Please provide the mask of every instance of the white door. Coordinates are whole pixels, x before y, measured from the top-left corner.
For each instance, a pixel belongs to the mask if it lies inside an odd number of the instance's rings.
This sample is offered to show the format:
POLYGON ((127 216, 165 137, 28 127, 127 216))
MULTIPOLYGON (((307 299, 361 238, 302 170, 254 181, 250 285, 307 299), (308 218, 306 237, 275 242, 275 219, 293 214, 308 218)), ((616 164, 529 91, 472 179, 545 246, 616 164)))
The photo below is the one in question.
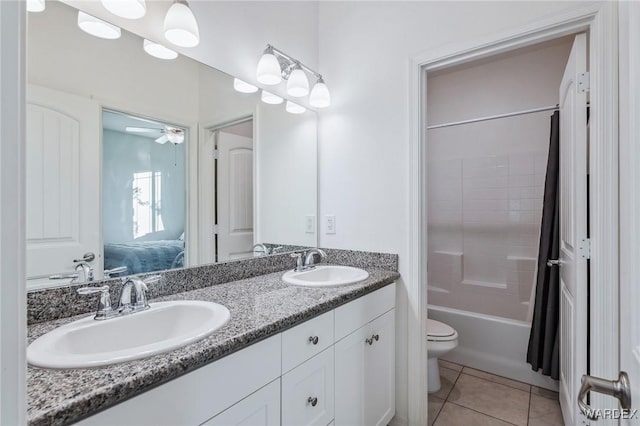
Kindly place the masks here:
POLYGON ((252 256, 253 250, 253 139, 220 131, 217 138, 218 160, 218 188, 217 201, 218 223, 218 261, 223 261, 252 256))
POLYGON ((92 264, 100 277, 102 265, 100 230, 100 143, 101 139, 100 108, 97 103, 89 99, 41 87, 30 85, 27 90, 26 145, 27 277, 30 279, 74 271, 73 259, 82 258, 84 253, 92 252, 96 256, 92 264))
POLYGON ((586 34, 578 34, 575 39, 560 87, 560 195, 560 348, 560 399, 565 425, 578 425, 579 411, 576 403, 582 375, 587 373, 587 325, 588 305, 587 294, 588 288, 587 261, 580 251, 587 236, 587 133, 586 111, 587 103, 586 93, 580 86, 581 75, 587 71, 587 59, 586 34))

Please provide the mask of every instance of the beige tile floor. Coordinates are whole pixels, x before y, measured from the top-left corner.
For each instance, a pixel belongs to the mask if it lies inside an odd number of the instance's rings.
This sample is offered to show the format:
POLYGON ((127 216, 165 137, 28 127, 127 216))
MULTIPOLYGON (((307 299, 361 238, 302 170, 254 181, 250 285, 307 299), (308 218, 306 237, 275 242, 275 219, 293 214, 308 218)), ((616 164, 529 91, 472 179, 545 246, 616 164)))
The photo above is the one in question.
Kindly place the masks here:
POLYGON ((428 426, 564 426, 558 400, 558 394, 538 387, 441 360, 440 369, 442 387, 437 393, 428 395, 428 426))

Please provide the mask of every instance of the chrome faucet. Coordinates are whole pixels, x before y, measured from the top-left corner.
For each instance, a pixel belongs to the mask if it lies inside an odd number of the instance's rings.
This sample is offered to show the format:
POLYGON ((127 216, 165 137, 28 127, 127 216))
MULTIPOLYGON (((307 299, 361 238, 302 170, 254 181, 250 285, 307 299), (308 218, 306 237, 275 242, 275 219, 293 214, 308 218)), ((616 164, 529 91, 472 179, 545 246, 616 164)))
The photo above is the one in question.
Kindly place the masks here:
POLYGON ((315 267, 315 260, 314 255, 318 254, 321 258, 321 261, 325 259, 326 259, 327 255, 322 249, 318 248, 313 248, 306 252, 305 260, 304 263, 304 267, 307 269, 311 269, 315 267))
POLYGON ((314 248, 304 252, 297 252, 290 255, 291 257, 296 259, 296 267, 293 271, 300 272, 312 269, 316 266, 315 262, 314 255, 319 255, 322 259, 326 259, 327 255, 324 251, 318 248, 314 248))
POLYGON ((263 253, 262 255, 266 255, 270 254, 270 250, 265 244, 261 243, 255 243, 253 247, 253 252, 256 252, 256 248, 258 248, 261 250, 259 251, 263 253))
POLYGON ((159 281, 161 277, 157 275, 141 279, 137 277, 130 277, 123 279, 123 284, 119 300, 119 304, 117 309, 112 309, 110 294, 110 289, 108 285, 100 287, 83 287, 77 290, 78 294, 85 295, 100 293, 100 297, 96 314, 94 320, 103 320, 121 316, 149 309, 149 305, 146 296, 147 284, 159 281), (135 290, 135 303, 132 303, 132 290, 135 290))
POLYGON ((148 289, 147 284, 153 283, 160 280, 159 274, 142 279, 135 277, 130 277, 123 279, 123 285, 121 291, 119 302, 118 311, 121 315, 140 311, 148 309, 149 307, 146 296, 146 292, 148 289), (132 304, 131 294, 133 288, 135 291, 135 303, 132 304))
POLYGON ((73 279, 72 283, 85 282, 90 282, 94 280, 93 269, 88 262, 83 260, 76 262, 75 271, 82 271, 82 273, 78 275, 78 277, 73 279))

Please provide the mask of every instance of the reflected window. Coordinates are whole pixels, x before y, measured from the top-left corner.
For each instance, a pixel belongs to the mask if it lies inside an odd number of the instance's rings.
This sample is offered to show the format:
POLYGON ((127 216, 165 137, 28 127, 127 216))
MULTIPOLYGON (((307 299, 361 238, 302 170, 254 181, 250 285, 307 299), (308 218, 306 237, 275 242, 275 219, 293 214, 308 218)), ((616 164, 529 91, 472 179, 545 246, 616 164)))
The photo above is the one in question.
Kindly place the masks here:
POLYGON ((162 220, 162 207, 161 202, 162 186, 162 172, 155 172, 148 171, 134 173, 132 186, 133 194, 133 235, 135 239, 159 231, 164 231, 164 226, 162 220))

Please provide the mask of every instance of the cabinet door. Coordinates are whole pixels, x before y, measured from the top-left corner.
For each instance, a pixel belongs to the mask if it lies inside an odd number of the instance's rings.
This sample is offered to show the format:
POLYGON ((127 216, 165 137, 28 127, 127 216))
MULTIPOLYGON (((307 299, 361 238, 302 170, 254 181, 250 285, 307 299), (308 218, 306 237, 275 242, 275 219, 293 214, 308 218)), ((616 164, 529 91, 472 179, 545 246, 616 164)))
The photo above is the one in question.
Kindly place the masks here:
POLYGON ((265 386, 203 424, 202 426, 273 426, 280 425, 280 380, 278 379, 265 386))
POLYGON ((365 420, 363 424, 381 426, 387 425, 395 414, 395 310, 391 310, 370 323, 367 327, 371 333, 368 337, 372 343, 366 343, 365 354, 365 367, 364 386, 365 402, 364 406, 365 420))
POLYGON ((329 348, 282 376, 282 425, 301 426, 310 425, 325 426, 334 418, 334 357, 333 348, 329 348))
POLYGON ((335 426, 368 425, 386 425, 395 414, 395 310, 394 308, 336 343, 335 352, 336 387, 335 426))
POLYGON ((365 378, 366 372, 365 357, 366 345, 365 340, 370 334, 366 324, 335 344, 335 426, 365 425, 365 378))

